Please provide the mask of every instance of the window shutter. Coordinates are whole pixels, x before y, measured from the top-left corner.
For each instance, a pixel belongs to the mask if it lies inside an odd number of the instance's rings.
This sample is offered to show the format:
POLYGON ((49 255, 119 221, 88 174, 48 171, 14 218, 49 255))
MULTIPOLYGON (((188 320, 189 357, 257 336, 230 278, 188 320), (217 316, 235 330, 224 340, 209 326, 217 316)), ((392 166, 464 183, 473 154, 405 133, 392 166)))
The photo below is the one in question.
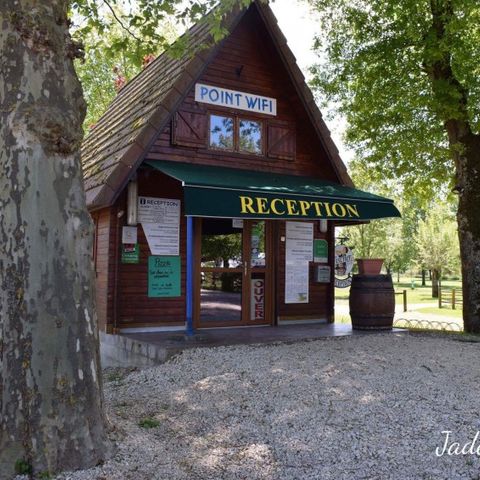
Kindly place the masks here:
POLYGON ((172 128, 172 143, 176 145, 196 147, 206 147, 207 141, 207 116, 205 112, 197 110, 183 110, 177 112, 175 115, 172 128))
POLYGON ((269 122, 268 127, 268 157, 290 160, 294 160, 296 153, 296 133, 294 125, 286 123, 269 122))

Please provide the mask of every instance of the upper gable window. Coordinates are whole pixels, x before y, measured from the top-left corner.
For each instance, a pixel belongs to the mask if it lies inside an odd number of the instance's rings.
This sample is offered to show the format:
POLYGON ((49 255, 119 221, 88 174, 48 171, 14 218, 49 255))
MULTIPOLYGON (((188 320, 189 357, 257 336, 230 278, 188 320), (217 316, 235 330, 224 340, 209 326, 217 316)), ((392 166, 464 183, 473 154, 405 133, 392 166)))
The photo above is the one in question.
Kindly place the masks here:
POLYGON ((209 144, 210 148, 237 152, 247 154, 264 155, 264 141, 263 122, 259 120, 248 119, 237 116, 224 116, 210 113, 209 144))
POLYGON ((210 147, 217 149, 232 150, 234 149, 234 119, 230 117, 215 115, 211 114, 210 117, 210 122, 209 143, 210 147))
POLYGON ((245 119, 239 119, 239 151, 249 153, 261 155, 263 152, 262 122, 245 119))

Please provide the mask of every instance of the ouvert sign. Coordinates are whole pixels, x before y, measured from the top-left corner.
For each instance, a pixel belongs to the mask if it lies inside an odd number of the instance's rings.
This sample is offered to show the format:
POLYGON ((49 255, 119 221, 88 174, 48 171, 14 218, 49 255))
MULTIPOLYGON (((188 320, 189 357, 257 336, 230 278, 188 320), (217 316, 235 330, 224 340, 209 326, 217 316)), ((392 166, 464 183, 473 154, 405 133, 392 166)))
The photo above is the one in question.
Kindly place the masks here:
POLYGON ((195 87, 195 101, 220 106, 227 107, 264 114, 276 116, 277 112, 277 104, 276 99, 238 91, 197 83, 195 87))

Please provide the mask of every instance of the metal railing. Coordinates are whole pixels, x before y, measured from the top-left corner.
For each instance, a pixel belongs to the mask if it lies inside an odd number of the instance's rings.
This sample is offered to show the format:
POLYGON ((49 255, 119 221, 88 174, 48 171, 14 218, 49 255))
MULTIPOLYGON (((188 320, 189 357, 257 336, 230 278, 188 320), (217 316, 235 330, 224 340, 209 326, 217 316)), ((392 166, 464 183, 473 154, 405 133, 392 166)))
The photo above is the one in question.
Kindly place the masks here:
POLYGON ((444 331, 457 332, 463 332, 463 325, 459 323, 453 322, 442 321, 432 320, 404 319, 400 318, 393 321, 393 326, 397 328, 402 328, 420 330, 444 331))

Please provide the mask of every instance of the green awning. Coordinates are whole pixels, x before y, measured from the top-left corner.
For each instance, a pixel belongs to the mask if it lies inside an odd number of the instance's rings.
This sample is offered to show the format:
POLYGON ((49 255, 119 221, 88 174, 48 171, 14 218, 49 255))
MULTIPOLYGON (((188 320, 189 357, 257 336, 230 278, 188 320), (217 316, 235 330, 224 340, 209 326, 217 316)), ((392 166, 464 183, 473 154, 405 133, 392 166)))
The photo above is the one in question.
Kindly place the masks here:
POLYGON ((400 213, 390 199, 345 186, 311 177, 286 175, 228 168, 164 161, 147 161, 146 164, 182 182, 184 189, 185 212, 187 216, 234 218, 297 219, 307 218, 346 221, 368 220, 389 217, 400 217, 400 213))

